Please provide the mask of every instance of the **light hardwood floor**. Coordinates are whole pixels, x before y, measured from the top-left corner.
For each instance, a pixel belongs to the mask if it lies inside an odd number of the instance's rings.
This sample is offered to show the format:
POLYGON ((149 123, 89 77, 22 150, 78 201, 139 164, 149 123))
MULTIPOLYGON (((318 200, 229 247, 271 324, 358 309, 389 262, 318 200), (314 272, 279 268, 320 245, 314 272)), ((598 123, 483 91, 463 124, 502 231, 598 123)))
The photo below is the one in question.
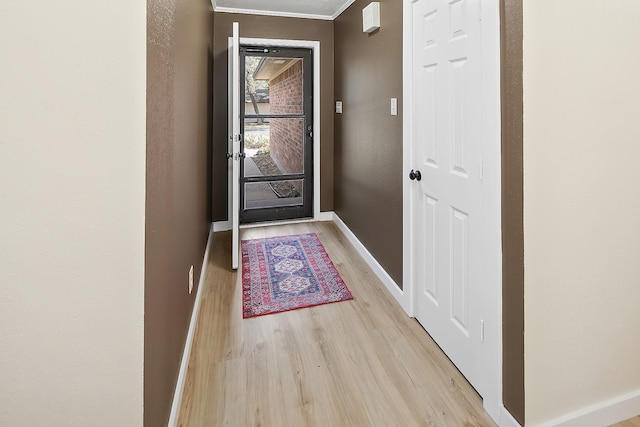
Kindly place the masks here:
POLYGON ((640 427, 640 415, 636 417, 632 418, 623 422, 616 424, 610 427, 640 427))
POLYGON ((480 397, 415 320, 408 317, 333 223, 306 223, 302 224, 247 229, 242 231, 243 239, 312 232, 316 232, 354 296, 354 300, 243 320, 241 309, 241 276, 230 270, 230 237, 228 233, 216 233, 202 290, 202 300, 179 419, 179 426, 419 426, 495 426, 483 409, 480 397))

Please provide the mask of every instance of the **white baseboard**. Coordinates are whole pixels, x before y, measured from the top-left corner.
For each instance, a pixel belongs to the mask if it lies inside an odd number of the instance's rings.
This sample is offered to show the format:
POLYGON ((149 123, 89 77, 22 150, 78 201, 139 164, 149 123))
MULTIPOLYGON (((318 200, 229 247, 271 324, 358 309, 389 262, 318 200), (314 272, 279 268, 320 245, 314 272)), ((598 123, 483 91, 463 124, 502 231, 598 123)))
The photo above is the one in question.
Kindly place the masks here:
MULTIPOLYGON (((243 225, 239 228, 250 228, 263 226, 268 225, 282 225, 299 223, 303 222, 324 221, 332 221, 334 217, 333 210, 328 212, 322 212, 316 213, 313 218, 305 219, 298 219, 279 221, 272 221, 261 223, 255 223, 251 224, 243 225)), ((213 223, 213 232, 231 231, 232 226, 231 221, 218 221, 213 223)))
POLYGON ((632 392, 598 403, 547 422, 538 424, 534 427, 606 427, 636 416, 640 415, 640 389, 632 392))
POLYGON ((315 221, 333 221, 335 216, 335 214, 332 210, 327 212, 322 212, 316 213, 315 217, 314 218, 315 221))
POLYGON ((214 224, 212 224, 207 243, 200 275, 197 291, 193 308, 187 337, 181 362, 179 373, 172 404, 168 427, 176 427, 178 423, 179 413, 182 398, 184 390, 192 346, 194 339, 197 320, 201 301, 203 284, 206 273, 206 268, 210 250, 213 240, 214 224))
POLYGON ((218 222, 213 222, 213 232, 216 232, 229 231, 232 229, 232 225, 231 221, 216 221, 218 222))
POLYGON ((500 404, 500 411, 498 425, 500 427, 522 427, 518 422, 504 406, 500 404))
POLYGON ((356 236, 339 217, 338 215, 334 213, 333 218, 334 222, 367 263, 376 275, 382 282, 390 293, 398 302, 406 313, 409 315, 409 312, 405 296, 403 292, 389 275, 373 256, 359 240, 356 236))

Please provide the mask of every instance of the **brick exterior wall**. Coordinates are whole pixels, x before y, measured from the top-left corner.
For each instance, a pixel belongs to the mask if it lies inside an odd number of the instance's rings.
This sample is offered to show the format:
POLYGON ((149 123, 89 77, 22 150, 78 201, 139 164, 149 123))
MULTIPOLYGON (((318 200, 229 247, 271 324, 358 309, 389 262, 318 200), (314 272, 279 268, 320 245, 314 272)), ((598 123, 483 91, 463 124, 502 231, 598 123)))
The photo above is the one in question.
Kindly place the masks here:
MULTIPOLYGON (((270 150, 271 156, 284 173, 303 173, 304 119, 281 119, 271 118, 270 123, 270 150)), ((270 81, 270 104, 271 114, 303 114, 302 60, 298 62, 270 81)))

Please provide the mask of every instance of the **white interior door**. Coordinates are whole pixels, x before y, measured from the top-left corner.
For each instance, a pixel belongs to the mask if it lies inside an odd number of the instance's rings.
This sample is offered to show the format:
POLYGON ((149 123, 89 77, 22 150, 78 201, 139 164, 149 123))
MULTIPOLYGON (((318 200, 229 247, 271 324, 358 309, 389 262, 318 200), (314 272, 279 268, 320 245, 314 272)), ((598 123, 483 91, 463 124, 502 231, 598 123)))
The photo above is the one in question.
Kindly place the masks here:
POLYGON ((240 144, 242 136, 240 132, 240 85, 239 24, 235 21, 233 24, 233 35, 229 40, 229 108, 229 138, 230 150, 228 151, 231 171, 230 175, 231 181, 231 190, 232 194, 230 212, 229 212, 232 225, 232 269, 237 269, 239 264, 239 221, 240 199, 240 144))
POLYGON ((411 211, 410 230, 411 272, 413 280, 413 307, 415 316, 474 387, 482 394, 482 344, 483 336, 482 303, 483 297, 482 258, 482 54, 480 8, 480 0, 417 0, 412 3, 412 119, 411 130, 412 171, 409 189, 411 211))

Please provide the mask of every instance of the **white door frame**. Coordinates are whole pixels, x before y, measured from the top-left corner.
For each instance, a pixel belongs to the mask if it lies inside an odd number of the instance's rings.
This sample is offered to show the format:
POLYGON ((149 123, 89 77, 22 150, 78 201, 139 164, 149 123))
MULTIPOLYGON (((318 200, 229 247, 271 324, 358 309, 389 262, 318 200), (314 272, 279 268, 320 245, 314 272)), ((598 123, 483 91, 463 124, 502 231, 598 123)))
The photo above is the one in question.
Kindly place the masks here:
MULTIPOLYGON (((252 45, 269 47, 304 48, 312 50, 313 60, 313 144, 313 185, 314 189, 313 202, 313 220, 318 221, 325 220, 320 210, 320 188, 321 184, 320 179, 320 152, 321 130, 320 121, 321 117, 320 104, 320 96, 321 92, 320 79, 320 41, 277 39, 254 38, 240 37, 240 46, 245 45, 252 45)), ((228 219, 232 218, 231 180, 229 183, 228 197, 228 219)), ((224 224, 216 228, 217 232, 225 229, 224 224)))
POLYGON ((239 222, 240 190, 239 186, 240 166, 240 146, 241 142, 240 135, 240 105, 239 50, 239 22, 233 22, 233 36, 229 42, 229 63, 228 65, 230 70, 229 83, 230 92, 228 97, 229 101, 229 130, 230 134, 229 141, 231 148, 230 152, 231 176, 230 207, 232 227, 232 269, 238 269, 239 263, 239 222))
MULTIPOLYGON (((483 117, 482 145, 483 157, 483 204, 482 211, 483 249, 483 275, 482 282, 486 284, 483 303, 484 337, 483 345, 485 350, 481 356, 484 376, 483 383, 489 385, 482 391, 484 408, 499 425, 508 425, 510 418, 502 403, 502 288, 501 205, 501 138, 500 115, 500 35, 499 0, 468 0, 481 2, 482 39, 483 61, 482 67, 483 81, 483 111, 495 111, 495 117, 483 117)), ((412 5, 417 0, 403 0, 403 188, 403 279, 404 288, 402 305, 406 308, 410 316, 414 316, 414 296, 416 284, 413 275, 414 259, 410 249, 413 245, 411 230, 414 203, 408 173, 414 166, 412 131, 414 118, 412 109, 413 101, 413 44, 412 5)))

